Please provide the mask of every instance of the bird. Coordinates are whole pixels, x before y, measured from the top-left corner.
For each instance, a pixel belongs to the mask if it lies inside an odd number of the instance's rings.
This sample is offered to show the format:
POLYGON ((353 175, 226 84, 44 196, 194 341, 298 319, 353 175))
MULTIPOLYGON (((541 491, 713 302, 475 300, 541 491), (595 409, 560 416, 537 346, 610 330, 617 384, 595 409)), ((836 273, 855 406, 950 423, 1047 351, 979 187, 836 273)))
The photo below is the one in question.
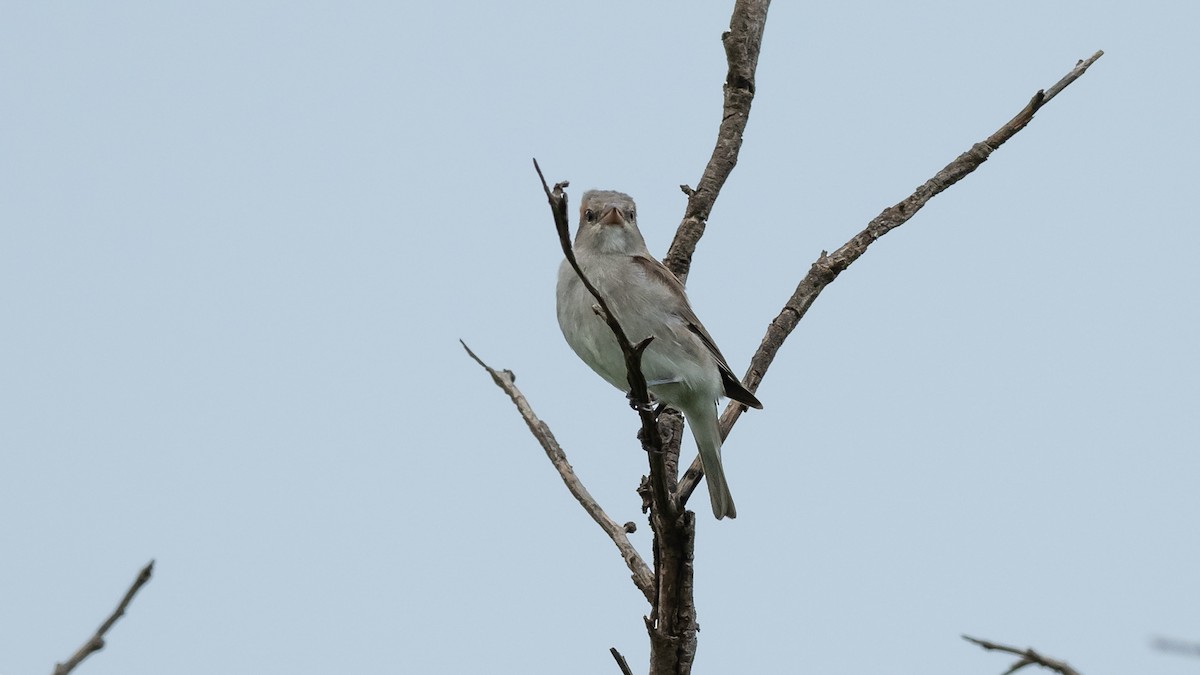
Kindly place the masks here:
MULTIPOLYGON (((683 285, 671 271, 651 255, 638 227, 635 201, 626 193, 604 190, 589 190, 581 196, 579 224, 572 248, 582 273, 599 293, 633 345, 652 337, 642 356, 641 367, 653 399, 681 411, 697 444, 715 518, 736 518, 736 511, 721 461, 721 442, 716 403, 722 395, 759 410, 763 404, 738 380, 712 338, 690 306, 683 285)), ((621 391, 629 391, 624 355, 595 300, 566 259, 559 268, 556 292, 556 310, 558 323, 568 345, 592 370, 621 391)))

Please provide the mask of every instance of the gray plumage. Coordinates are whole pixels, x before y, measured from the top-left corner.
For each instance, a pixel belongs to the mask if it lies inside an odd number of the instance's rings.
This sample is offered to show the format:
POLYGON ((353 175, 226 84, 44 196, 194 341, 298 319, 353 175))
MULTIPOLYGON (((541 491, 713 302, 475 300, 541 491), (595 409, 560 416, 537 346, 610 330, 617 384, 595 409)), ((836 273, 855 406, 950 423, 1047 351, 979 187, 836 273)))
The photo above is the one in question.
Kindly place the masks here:
MULTIPOLYGON (((627 194, 609 191, 588 191, 581 198, 579 227, 573 249, 580 268, 604 298, 633 345, 650 335, 655 337, 642 356, 642 369, 653 397, 683 412, 697 443, 715 517, 736 517, 736 510, 723 472, 716 402, 723 394, 753 408, 763 407, 753 394, 744 388, 689 305, 684 288, 674 274, 650 255, 636 223, 636 205, 627 194)), ((605 380, 622 391, 629 391, 624 358, 610 329, 594 308, 596 302, 565 259, 559 269, 557 292, 557 316, 562 333, 576 354, 605 380)))

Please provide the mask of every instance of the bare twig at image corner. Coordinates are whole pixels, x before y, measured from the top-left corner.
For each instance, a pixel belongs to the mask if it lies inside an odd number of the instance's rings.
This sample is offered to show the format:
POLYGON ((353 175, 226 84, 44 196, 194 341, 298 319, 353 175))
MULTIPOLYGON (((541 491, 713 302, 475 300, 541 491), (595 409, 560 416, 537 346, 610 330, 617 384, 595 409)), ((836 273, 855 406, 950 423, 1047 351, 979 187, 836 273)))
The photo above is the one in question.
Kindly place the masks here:
POLYGON ((133 598, 138 592, 151 578, 153 571, 154 561, 152 560, 141 570, 121 601, 116 608, 97 630, 67 661, 56 664, 52 675, 66 675, 71 672, 84 660, 92 654, 101 650, 105 647, 104 637, 116 622, 122 617, 133 598))

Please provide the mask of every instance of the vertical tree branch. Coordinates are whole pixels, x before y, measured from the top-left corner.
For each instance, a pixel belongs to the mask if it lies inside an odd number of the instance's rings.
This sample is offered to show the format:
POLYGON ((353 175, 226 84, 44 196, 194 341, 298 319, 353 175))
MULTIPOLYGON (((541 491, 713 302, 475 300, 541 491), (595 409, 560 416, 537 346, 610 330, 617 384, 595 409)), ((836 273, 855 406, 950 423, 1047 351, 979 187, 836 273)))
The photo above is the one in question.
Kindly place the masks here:
MULTIPOLYGON (((755 76, 770 0, 736 0, 730 21, 730 30, 722 35, 728 63, 722 117, 714 150, 695 190, 681 185, 688 197, 688 205, 664 263, 685 284, 696 245, 701 237, 718 194, 736 165, 755 92, 755 76)), ((675 512, 664 513, 651 509, 658 597, 646 622, 651 642, 651 675, 686 675, 690 672, 696 655, 698 627, 693 592, 693 556, 695 536, 695 514, 681 507, 686 499, 676 484, 681 420, 678 416, 664 416, 655 435, 667 435, 669 449, 664 474, 670 477, 675 512)))
POLYGON ((682 282, 686 282, 696 246, 703 233, 718 195, 737 162, 755 91, 755 76, 770 0, 737 0, 731 16, 730 30, 721 36, 729 65, 725 82, 722 117, 714 150, 695 189, 680 186, 688 196, 684 216, 663 262, 682 282))
POLYGON ((695 512, 685 510, 677 523, 669 527, 655 526, 655 562, 659 596, 652 614, 646 620, 651 646, 651 675, 685 675, 690 672, 696 655, 698 626, 694 601, 694 568, 695 512))

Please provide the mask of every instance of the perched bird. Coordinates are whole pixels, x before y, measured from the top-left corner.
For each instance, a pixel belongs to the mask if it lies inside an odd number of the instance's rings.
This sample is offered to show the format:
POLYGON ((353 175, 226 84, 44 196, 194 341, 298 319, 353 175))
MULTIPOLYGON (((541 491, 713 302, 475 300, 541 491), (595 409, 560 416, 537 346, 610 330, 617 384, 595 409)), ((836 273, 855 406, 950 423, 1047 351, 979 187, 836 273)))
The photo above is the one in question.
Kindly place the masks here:
MULTIPOLYGON (((763 405, 740 382, 689 305, 683 285, 671 271, 650 255, 637 225, 635 202, 628 195, 615 191, 592 191, 585 192, 580 203, 580 220, 573 251, 583 274, 597 289, 633 345, 650 336, 654 338, 643 354, 641 364, 652 397, 682 412, 697 444, 716 518, 737 517, 723 470, 716 401, 723 395, 760 410, 763 405)), ((566 259, 560 267, 557 285, 557 317, 564 337, 576 354, 599 375, 623 392, 629 390, 624 357, 610 328, 595 307, 597 303, 566 259)))

